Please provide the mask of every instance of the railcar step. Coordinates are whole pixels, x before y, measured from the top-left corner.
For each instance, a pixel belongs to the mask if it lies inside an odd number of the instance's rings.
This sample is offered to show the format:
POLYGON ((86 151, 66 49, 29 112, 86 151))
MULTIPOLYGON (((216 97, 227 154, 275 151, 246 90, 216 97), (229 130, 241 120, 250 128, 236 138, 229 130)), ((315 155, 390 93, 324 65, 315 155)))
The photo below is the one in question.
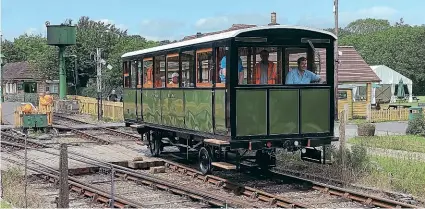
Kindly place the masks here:
POLYGON ((133 124, 131 125, 130 126, 130 127, 135 128, 141 128, 145 126, 138 124, 133 124))
POLYGON ((229 170, 234 170, 236 169, 236 165, 224 162, 212 162, 211 165, 217 167, 229 170))
POLYGON ((214 144, 221 145, 229 145, 230 143, 230 142, 222 140, 214 139, 204 139, 204 143, 214 144))

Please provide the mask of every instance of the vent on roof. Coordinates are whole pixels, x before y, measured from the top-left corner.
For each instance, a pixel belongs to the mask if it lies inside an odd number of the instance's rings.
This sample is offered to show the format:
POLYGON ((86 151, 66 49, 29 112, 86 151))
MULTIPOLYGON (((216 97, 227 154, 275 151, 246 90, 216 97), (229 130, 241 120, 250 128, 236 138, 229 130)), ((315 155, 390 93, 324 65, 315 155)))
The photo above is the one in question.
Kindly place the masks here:
POLYGON ((202 33, 201 32, 197 32, 196 37, 198 38, 202 36, 202 33))

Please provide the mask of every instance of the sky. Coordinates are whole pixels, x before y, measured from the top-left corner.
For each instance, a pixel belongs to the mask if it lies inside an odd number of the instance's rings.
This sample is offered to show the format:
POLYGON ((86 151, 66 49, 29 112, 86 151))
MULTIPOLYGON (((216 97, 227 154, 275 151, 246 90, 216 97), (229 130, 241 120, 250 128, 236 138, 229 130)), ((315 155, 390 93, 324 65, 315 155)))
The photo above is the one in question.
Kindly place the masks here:
MULTIPOLYGON (((173 40, 180 39, 187 35, 192 35, 198 32, 210 32, 225 29, 234 24, 250 24, 265 25, 270 22, 270 12, 277 12, 277 23, 288 25, 299 25, 317 28, 325 28, 334 27, 333 0, 214 0, 210 1, 200 0, 149 0, 41 0, 1 0, 1 29, 4 39, 11 40, 25 33, 45 35, 46 31, 45 22, 48 21, 52 24, 59 24, 68 18, 73 19, 75 24, 81 16, 87 16, 93 20, 114 23, 118 27, 128 30, 128 34, 137 34, 151 40, 173 40)), ((379 18, 388 19, 392 24, 403 17, 405 23, 415 25, 425 24, 425 15, 423 11, 425 4, 425 0, 339 0, 339 24, 342 28, 352 21, 361 18, 379 18)))

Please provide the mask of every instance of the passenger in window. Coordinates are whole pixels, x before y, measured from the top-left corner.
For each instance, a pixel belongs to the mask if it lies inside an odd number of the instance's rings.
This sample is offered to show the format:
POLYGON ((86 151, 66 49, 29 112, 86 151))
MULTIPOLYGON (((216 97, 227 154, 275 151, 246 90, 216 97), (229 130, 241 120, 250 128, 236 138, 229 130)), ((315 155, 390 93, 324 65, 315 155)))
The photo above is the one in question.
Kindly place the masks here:
POLYGON ((293 69, 289 71, 286 77, 286 84, 309 84, 315 82, 320 82, 321 80, 320 76, 319 76, 315 74, 309 70, 307 70, 307 59, 304 57, 302 57, 297 60, 298 67, 297 69, 293 69))
MULTIPOLYGON (((226 56, 225 56, 221 59, 220 64, 220 68, 219 75, 221 83, 225 83, 226 81, 226 56)), ((239 80, 238 78, 239 84, 242 84, 244 79, 244 69, 242 64, 242 60, 239 56, 238 64, 239 80)))
POLYGON ((261 61, 256 64, 255 66, 254 75, 253 74, 255 84, 276 84, 277 65, 271 61, 268 60, 269 56, 269 52, 266 50, 262 50, 260 53, 261 61))
POLYGON ((172 80, 168 85, 168 87, 175 88, 179 87, 178 80, 179 74, 177 73, 173 73, 172 76, 172 80))

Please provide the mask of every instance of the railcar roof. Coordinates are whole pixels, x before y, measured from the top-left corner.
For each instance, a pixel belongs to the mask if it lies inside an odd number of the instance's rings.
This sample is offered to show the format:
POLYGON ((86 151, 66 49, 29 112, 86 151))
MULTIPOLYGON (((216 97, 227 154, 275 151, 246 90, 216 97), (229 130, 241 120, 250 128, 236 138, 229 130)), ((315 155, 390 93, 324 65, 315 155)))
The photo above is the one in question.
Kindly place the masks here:
POLYGON ((329 35, 336 39, 338 38, 332 33, 327 31, 311 28, 300 26, 276 25, 272 26, 259 26, 250 28, 235 30, 227 32, 211 35, 206 36, 189 40, 178 42, 160 46, 150 48, 126 53, 121 56, 123 58, 135 56, 153 52, 182 47, 187 46, 204 43, 207 42, 223 40, 229 38, 236 37, 240 34, 246 32, 261 30, 268 29, 294 29, 303 30, 320 33, 329 35))

